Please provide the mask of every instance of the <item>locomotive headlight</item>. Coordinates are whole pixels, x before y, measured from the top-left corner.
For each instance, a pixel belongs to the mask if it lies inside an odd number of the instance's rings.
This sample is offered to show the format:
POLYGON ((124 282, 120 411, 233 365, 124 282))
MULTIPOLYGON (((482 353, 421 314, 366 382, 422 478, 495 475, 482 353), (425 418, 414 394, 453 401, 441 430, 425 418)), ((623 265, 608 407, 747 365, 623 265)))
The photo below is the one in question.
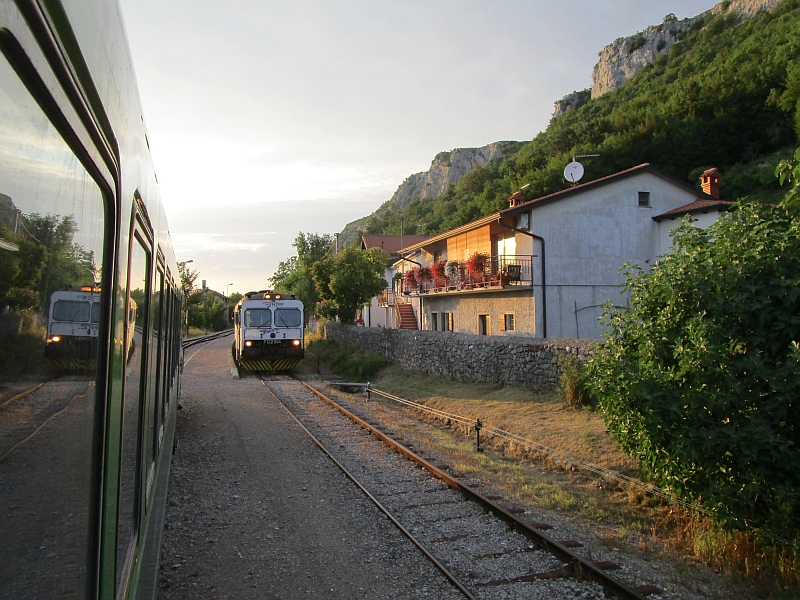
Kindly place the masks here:
POLYGON ((295 339, 293 342, 294 347, 295 346, 299 346, 300 345, 300 341, 299 339, 295 339))
POLYGON ((50 341, 54 342, 58 342, 61 340, 60 336, 56 336, 58 335, 54 336, 53 336, 50 341))
POLYGON ((245 346, 248 347, 252 346, 252 342, 250 340, 246 340, 248 341, 245 341, 245 346))

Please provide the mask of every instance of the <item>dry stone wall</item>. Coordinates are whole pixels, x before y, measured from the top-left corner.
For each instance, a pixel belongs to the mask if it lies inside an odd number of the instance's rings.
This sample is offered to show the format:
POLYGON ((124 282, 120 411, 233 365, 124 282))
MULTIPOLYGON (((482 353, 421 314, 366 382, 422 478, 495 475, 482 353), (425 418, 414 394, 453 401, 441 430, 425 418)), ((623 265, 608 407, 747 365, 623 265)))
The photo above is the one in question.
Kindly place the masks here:
POLYGON ((563 366, 558 357, 566 355, 584 362, 591 354, 595 341, 522 337, 481 336, 459 333, 357 327, 331 322, 326 325, 326 337, 342 347, 381 355, 404 369, 430 375, 443 376, 463 382, 483 383, 518 386, 542 392, 556 389, 563 366))

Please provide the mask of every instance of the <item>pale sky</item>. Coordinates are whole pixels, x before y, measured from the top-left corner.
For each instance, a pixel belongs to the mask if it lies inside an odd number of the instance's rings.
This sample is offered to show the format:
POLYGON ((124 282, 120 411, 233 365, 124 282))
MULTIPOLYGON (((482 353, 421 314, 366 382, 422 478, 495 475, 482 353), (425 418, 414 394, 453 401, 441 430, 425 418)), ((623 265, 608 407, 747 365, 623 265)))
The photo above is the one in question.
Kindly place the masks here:
POLYGON ((261 0, 121 0, 152 150, 178 260, 190 260, 212 289, 244 292, 265 288, 278 262, 294 254, 291 243, 298 232, 336 233, 347 223, 375 211, 408 175, 428 169, 434 154, 460 147, 476 147, 500 140, 530 140, 547 126, 555 102, 569 92, 591 87, 591 73, 599 51, 614 39, 636 33, 672 12, 682 19, 712 7, 714 0, 502 0, 288 1, 261 0))

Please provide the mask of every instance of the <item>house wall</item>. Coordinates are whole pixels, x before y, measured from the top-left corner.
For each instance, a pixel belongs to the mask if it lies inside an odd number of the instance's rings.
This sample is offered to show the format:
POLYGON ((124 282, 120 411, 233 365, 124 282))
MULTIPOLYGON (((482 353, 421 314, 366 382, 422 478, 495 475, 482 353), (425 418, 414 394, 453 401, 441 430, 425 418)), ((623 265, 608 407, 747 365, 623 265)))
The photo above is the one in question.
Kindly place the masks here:
POLYGON ((519 291, 452 293, 424 297, 425 329, 430 330, 432 321, 431 313, 439 314, 439 330, 441 330, 441 313, 446 312, 453 313, 454 332, 478 334, 478 315, 488 315, 488 335, 499 336, 534 335, 536 331, 536 306, 530 287, 519 291), (503 331, 499 321, 507 312, 514 315, 515 331, 503 331))
POLYGON ((557 387, 564 365, 562 356, 582 361, 591 356, 593 342, 576 340, 540 339, 528 336, 508 337, 480 336, 460 333, 364 328, 329 322, 326 326, 326 337, 345 348, 358 348, 363 351, 382 355, 402 368, 421 373, 447 377, 458 381, 520 386, 542 392, 551 391, 557 387))
MULTIPOLYGON (((671 252, 673 242, 672 237, 673 231, 680 225, 682 217, 672 219, 664 219, 659 224, 659 255, 664 255, 671 252)), ((698 213, 691 215, 694 226, 704 229, 708 227, 716 221, 722 213, 716 210, 703 213, 698 213)))
POLYGON ((473 254, 477 252, 492 254, 491 237, 491 226, 487 225, 452 237, 447 239, 447 254, 448 260, 465 261, 473 254))
MULTIPOLYGON (((626 305, 626 300, 620 294, 623 277, 619 270, 627 262, 632 262, 646 269, 661 252, 661 227, 651 217, 693 202, 698 196, 651 173, 645 172, 532 209, 530 215, 531 231, 544 238, 547 293, 547 337, 600 339, 603 330, 597 320, 603 310, 598 306, 610 300, 614 305, 626 305), (650 206, 646 208, 638 206, 640 191, 650 192, 650 206)), ((537 335, 543 335, 542 275, 542 250, 540 241, 534 242, 534 278, 538 309, 536 327, 537 335)))

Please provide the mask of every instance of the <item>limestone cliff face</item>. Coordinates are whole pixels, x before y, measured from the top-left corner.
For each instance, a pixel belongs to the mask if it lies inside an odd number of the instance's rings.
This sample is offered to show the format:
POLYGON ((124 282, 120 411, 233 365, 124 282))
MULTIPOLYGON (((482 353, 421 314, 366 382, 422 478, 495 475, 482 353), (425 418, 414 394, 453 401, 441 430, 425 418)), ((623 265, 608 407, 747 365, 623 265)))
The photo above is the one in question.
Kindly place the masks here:
MULTIPOLYGON (((401 209, 415 198, 432 198, 440 195, 466 175, 479 167, 483 167, 490 161, 501 157, 507 142, 500 141, 478 148, 460 148, 437 154, 434 158, 428 171, 416 173, 409 176, 401 183, 391 198, 378 209, 375 214, 381 214, 401 209)), ((360 232, 367 220, 366 217, 347 224, 340 235, 340 242, 346 245, 359 241, 360 232)))
POLYGON ((596 98, 622 85, 629 79, 636 75, 641 68, 653 62, 658 55, 666 54, 673 45, 681 40, 692 26, 702 26, 700 20, 710 14, 735 14, 740 21, 751 19, 761 12, 771 10, 783 0, 729 0, 715 5, 712 9, 692 18, 679 21, 669 17, 660 25, 647 27, 644 31, 632 36, 615 40, 600 52, 600 58, 593 71, 593 84, 591 97, 596 98))
POLYGON ((425 175, 420 194, 421 198, 430 198, 439 196, 463 177, 477 168, 485 166, 488 162, 502 156, 503 142, 495 142, 479 148, 463 148, 437 154, 434 158, 429 169, 425 175))
POLYGON ((562 99, 555 102, 554 111, 550 119, 555 119, 570 110, 575 110, 587 102, 591 96, 591 89, 585 89, 587 90, 576 91, 566 95, 562 99))

